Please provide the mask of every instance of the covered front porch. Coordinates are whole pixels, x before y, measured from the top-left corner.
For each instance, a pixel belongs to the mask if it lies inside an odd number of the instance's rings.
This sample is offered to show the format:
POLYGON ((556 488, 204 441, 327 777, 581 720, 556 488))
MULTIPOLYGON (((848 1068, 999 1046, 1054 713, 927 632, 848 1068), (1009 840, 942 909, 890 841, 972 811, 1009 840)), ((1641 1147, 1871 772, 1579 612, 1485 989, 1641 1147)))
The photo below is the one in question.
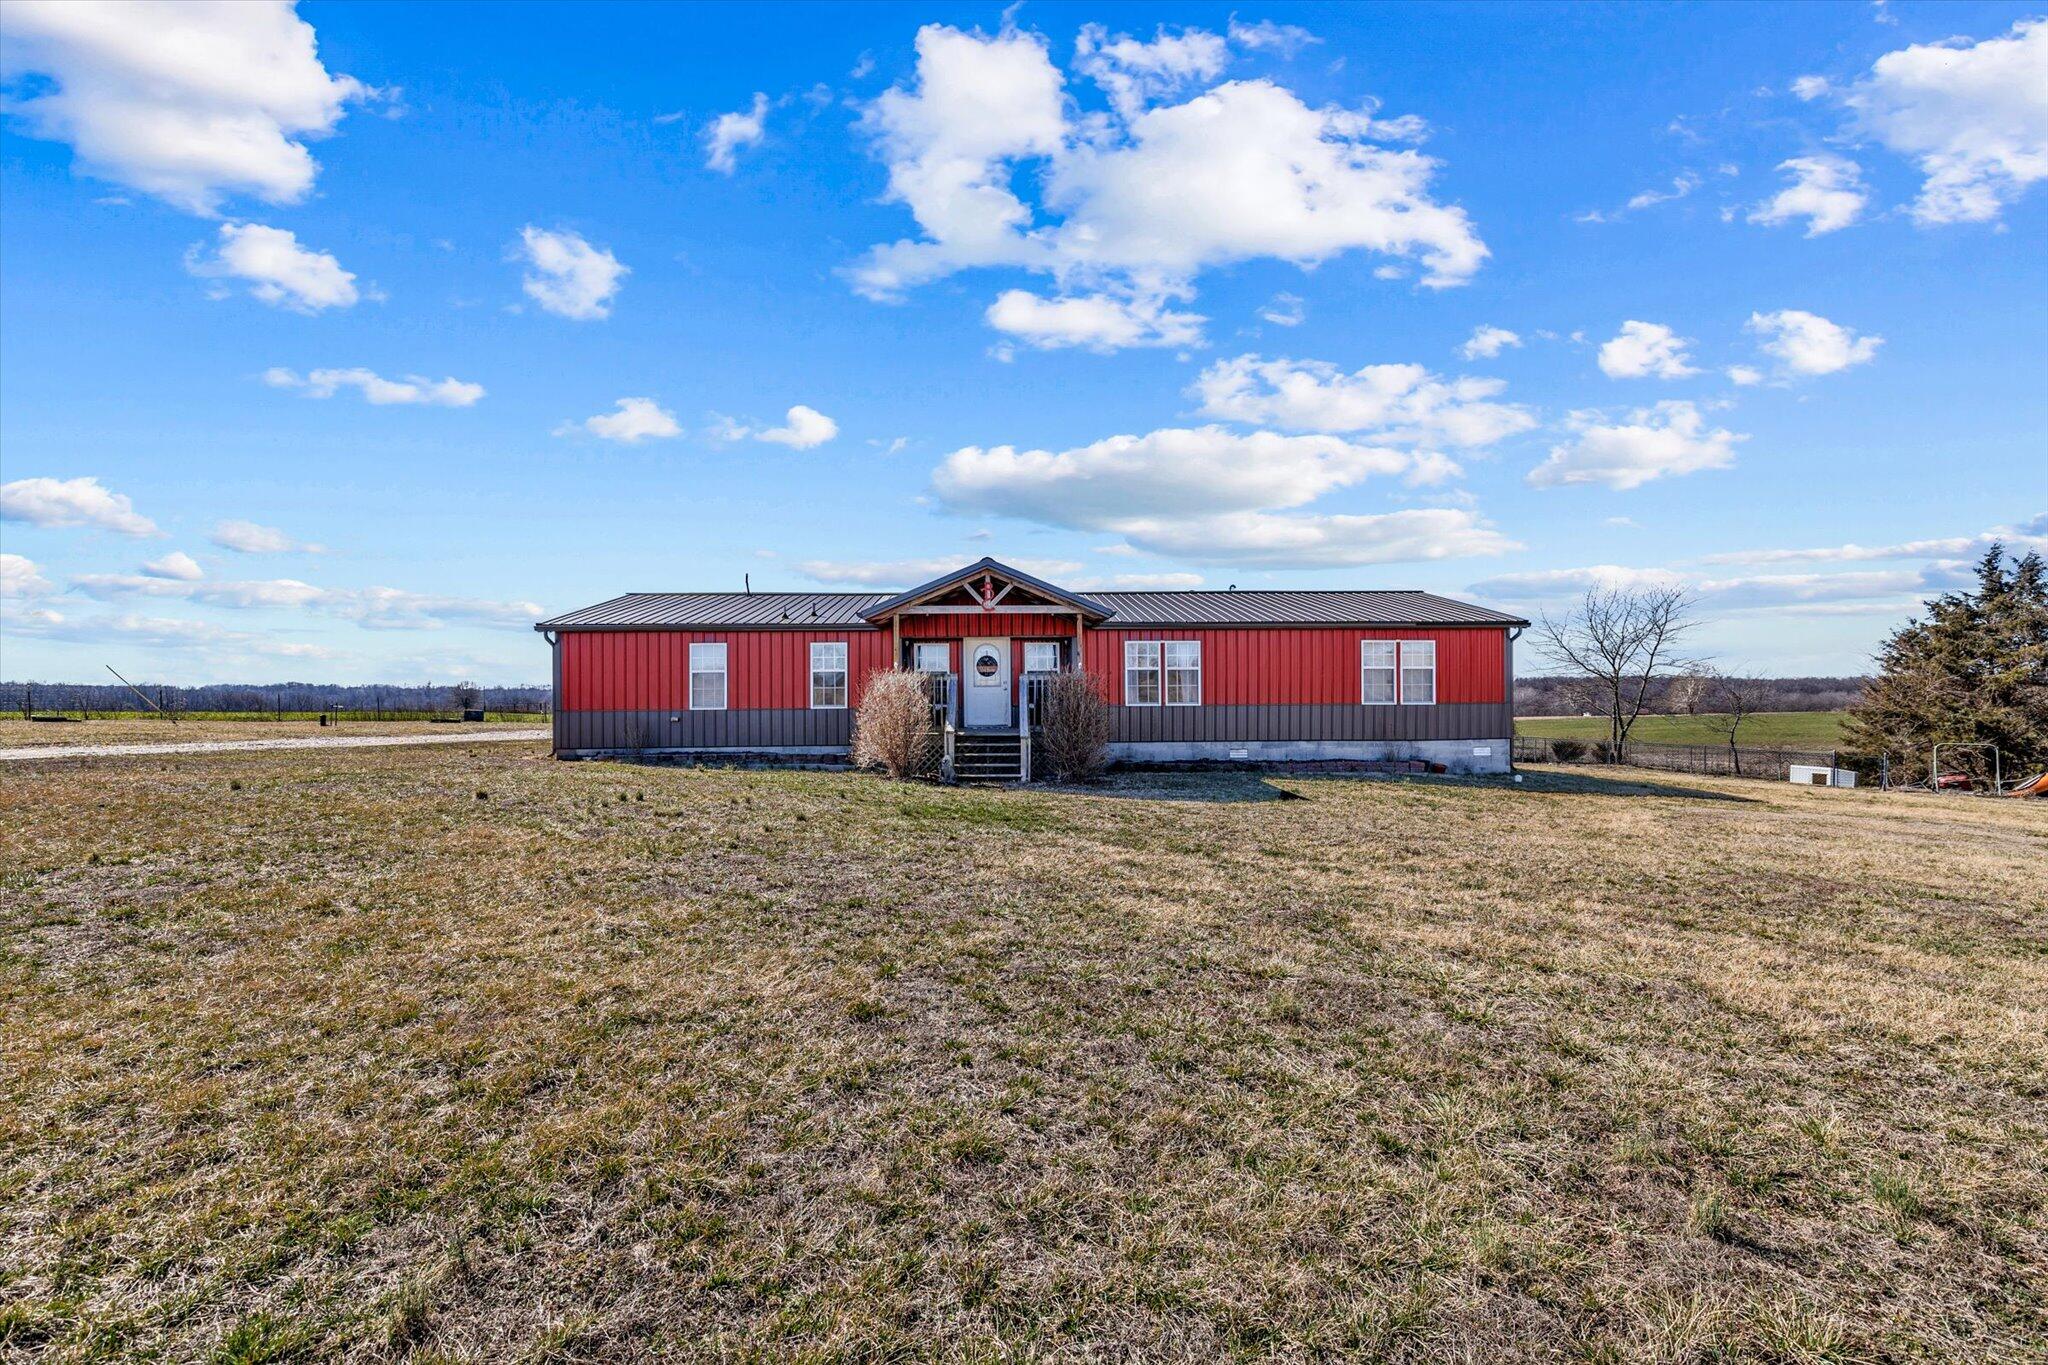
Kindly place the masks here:
POLYGON ((1066 669, 1086 667, 1086 630, 1109 616, 1106 608, 988 558, 880 603, 865 615, 869 623, 890 630, 896 666, 923 674, 935 727, 945 739, 944 769, 966 779, 1029 781, 1030 750, 1044 678, 1066 669))

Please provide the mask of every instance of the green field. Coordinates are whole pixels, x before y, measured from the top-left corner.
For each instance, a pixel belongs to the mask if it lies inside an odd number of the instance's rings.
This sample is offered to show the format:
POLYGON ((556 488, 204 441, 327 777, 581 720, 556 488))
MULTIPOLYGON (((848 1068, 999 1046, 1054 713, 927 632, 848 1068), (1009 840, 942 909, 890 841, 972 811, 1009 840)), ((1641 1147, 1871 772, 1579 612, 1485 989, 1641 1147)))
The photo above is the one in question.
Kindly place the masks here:
MULTIPOLYGON (((1837 746, 1849 714, 1845 712, 1757 713, 1743 721, 1737 741, 1741 746, 1829 749, 1837 746)), ((1633 742, 1649 744, 1698 745, 1725 745, 1728 739, 1723 716, 1667 716, 1645 715, 1637 721, 1632 731, 1633 742)), ((1601 740, 1608 736, 1608 720, 1597 717, 1526 717, 1516 719, 1516 734, 1533 738, 1601 740)))

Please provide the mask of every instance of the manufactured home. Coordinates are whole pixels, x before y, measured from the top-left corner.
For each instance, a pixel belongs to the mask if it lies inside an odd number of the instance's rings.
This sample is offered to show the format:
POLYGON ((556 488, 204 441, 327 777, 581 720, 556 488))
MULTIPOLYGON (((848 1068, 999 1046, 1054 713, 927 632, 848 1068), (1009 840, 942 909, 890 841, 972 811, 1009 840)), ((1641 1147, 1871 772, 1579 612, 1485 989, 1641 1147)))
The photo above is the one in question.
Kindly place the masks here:
POLYGON ((1028 760, 1035 676, 1076 667, 1094 675, 1111 708, 1111 757, 1125 762, 1424 761, 1457 772, 1506 772, 1511 755, 1514 642, 1527 620, 1415 590, 1071 591, 987 558, 899 594, 838 592, 632 593, 536 624, 553 649, 554 752, 562 758, 674 755, 844 757, 867 677, 896 666, 925 673, 939 724, 990 773, 1017 775, 1028 760))

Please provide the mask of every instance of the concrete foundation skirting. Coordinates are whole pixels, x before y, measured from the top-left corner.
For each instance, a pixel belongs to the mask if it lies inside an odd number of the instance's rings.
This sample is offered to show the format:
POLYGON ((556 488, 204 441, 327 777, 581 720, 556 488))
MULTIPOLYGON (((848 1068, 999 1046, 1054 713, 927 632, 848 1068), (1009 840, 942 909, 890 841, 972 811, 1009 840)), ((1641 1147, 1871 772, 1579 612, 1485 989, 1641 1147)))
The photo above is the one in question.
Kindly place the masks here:
POLYGON ((1272 763, 1307 762, 1386 762, 1415 761, 1441 765, 1450 772, 1466 774, 1505 774, 1511 770, 1511 742, 1505 738, 1465 740, 1347 741, 1282 741, 1117 743, 1109 746, 1112 761, 1128 763, 1227 762, 1272 763))

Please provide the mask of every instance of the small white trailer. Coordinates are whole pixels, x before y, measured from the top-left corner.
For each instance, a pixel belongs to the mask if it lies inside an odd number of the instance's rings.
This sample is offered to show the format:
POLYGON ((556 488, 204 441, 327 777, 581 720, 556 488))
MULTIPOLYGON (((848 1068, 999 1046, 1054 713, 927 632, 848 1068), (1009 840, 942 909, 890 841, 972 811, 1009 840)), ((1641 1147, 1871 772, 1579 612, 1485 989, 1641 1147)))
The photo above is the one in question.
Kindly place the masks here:
POLYGON ((1855 771, 1821 765, 1789 765, 1789 779, 1792 784, 1799 785, 1846 787, 1854 787, 1858 784, 1855 771))

